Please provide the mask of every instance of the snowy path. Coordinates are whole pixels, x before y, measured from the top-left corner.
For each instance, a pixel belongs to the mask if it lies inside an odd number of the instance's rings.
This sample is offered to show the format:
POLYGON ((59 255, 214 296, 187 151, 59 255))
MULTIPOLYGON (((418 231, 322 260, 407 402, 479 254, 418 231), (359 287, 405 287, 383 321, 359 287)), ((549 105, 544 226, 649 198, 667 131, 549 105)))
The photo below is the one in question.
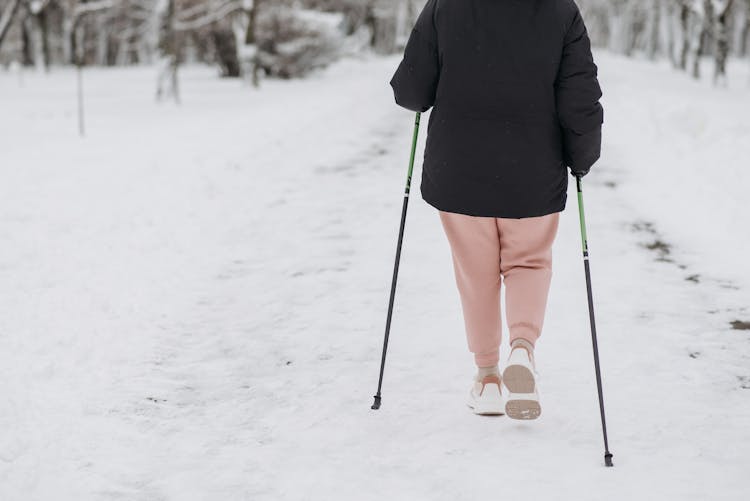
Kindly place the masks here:
MULTIPOLYGON (((0 136, 3 140, 0 228, 0 350, 0 499, 254 500, 466 500, 485 496, 536 499, 745 499, 744 474, 750 464, 750 336, 729 322, 750 320, 747 268, 740 259, 749 237, 738 233, 734 254, 723 255, 679 224, 679 209, 658 203, 670 184, 666 174, 650 178, 651 187, 641 190, 633 142, 654 134, 637 120, 650 113, 658 127, 684 123, 684 116, 713 117, 707 130, 734 137, 735 163, 750 154, 738 116, 747 108, 717 118, 710 111, 718 93, 747 97, 747 90, 708 91, 666 71, 602 54, 600 60, 610 136, 603 161, 585 182, 594 285, 614 470, 600 467, 602 453, 573 185, 555 249, 555 272, 544 336, 539 348, 544 414, 536 423, 473 416, 462 402, 473 370, 465 344, 448 249, 435 211, 418 198, 419 168, 410 209, 381 411, 369 410, 376 384, 386 305, 413 115, 392 105, 387 81, 397 59, 346 62, 306 82, 269 82, 259 94, 195 68, 184 75, 184 106, 156 105, 149 99, 153 74, 146 69, 89 73, 89 137, 76 139, 69 74, 27 78, 22 89, 10 75, 0 75, 0 136), (675 91, 670 99, 650 90, 658 83, 675 91), (645 97, 637 107, 628 98, 631 92, 645 97)), ((676 127, 649 146, 652 158, 665 158, 660 150, 701 138, 704 128, 676 127)), ((728 194, 717 207, 729 219, 742 200, 742 185, 721 180, 728 194)), ((694 190, 699 174, 682 176, 683 190, 694 190)), ((721 222, 710 229, 723 235, 721 222)))

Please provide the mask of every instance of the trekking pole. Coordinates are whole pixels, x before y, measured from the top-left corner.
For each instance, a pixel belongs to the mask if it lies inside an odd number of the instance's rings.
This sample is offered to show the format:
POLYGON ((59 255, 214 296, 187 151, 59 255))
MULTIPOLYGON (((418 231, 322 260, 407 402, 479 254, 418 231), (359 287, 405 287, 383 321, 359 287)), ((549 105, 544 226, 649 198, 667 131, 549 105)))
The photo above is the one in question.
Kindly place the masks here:
POLYGON ((390 294, 390 298, 386 323, 377 393, 374 397, 374 402, 370 409, 379 409, 381 402, 381 392, 387 349, 392 316, 401 252, 407 212, 410 189, 418 135, 420 123, 421 113, 417 112, 415 120, 411 152, 403 203, 400 227, 390 294))
POLYGON ((590 321, 596 378, 601 419, 605 451, 604 459, 607 467, 613 467, 612 459, 613 455, 609 452, 606 425, 604 404, 597 338, 596 332, 593 301, 588 248, 582 190, 582 181, 581 177, 576 175, 579 212, 585 274, 587 287, 588 304, 590 321))

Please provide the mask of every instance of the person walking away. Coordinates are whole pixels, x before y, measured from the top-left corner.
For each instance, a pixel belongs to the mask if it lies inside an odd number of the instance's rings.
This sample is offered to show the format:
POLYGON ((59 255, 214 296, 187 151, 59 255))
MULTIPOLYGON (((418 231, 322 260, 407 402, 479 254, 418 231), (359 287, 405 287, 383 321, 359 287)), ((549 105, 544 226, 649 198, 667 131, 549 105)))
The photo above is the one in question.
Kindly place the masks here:
POLYGON ((478 368, 469 392, 468 403, 476 414, 504 414, 513 419, 535 419, 541 414, 534 351, 541 334, 552 273, 552 247, 566 202, 568 182, 567 169, 575 176, 585 176, 600 156, 603 109, 599 101, 602 94, 585 24, 574 0, 429 0, 420 14, 405 47, 404 55, 391 81, 396 104, 416 112, 430 111, 420 190, 424 200, 436 209, 450 245, 455 278, 461 301, 468 347, 478 368), (500 293, 504 282, 510 352, 501 376, 499 368, 501 338, 500 293), (503 401, 503 385, 509 394, 503 401))

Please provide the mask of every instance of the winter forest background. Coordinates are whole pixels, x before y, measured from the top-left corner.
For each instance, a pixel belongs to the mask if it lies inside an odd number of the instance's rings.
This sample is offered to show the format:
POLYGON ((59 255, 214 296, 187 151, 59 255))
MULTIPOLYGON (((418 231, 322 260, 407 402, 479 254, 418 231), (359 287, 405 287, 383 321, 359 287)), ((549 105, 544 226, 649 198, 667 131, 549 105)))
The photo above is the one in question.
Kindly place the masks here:
MULTIPOLYGON (((285 78, 300 77, 345 55, 367 50, 383 54, 393 53, 402 48, 422 5, 420 0, 10 0, 1 0, 0 5, 0 65, 18 64, 46 69, 61 65, 106 66, 163 63, 170 74, 176 72, 179 64, 202 62, 216 65, 222 76, 249 78, 257 84, 259 74, 285 78)), ((650 59, 667 58, 677 68, 699 77, 701 69, 701 57, 710 55, 713 60, 712 74, 717 79, 726 76, 726 59, 730 55, 748 59, 750 50, 750 0, 579 0, 593 44, 627 56, 642 55, 650 59)))
POLYGON ((422 118, 380 410, 372 410, 415 114, 395 106, 389 82, 423 0, 0 0, 0 501, 383 501, 459 501, 476 499, 746 501, 750 492, 750 230, 750 0, 578 0, 593 42, 605 109, 602 156, 583 181, 609 439, 615 467, 605 469, 590 338, 575 183, 571 182, 554 249, 554 271, 543 335, 535 351, 543 413, 535 423, 477 417, 467 409, 464 399, 475 371, 467 345, 449 248, 435 210, 420 199, 418 187, 428 114, 422 118))

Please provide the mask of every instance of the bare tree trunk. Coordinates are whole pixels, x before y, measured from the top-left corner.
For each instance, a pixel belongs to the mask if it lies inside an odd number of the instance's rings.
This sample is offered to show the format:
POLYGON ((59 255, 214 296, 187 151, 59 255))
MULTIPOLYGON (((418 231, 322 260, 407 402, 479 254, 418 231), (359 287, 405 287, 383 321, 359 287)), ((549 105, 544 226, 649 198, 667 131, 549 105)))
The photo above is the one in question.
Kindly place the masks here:
POLYGON ((675 27, 674 22, 675 4, 671 1, 667 1, 665 4, 666 23, 667 49, 668 56, 670 61, 675 68, 679 67, 679 62, 675 52, 675 27))
POLYGON ((176 7, 176 0, 168 0, 164 11, 161 16, 160 22, 159 41, 159 47, 162 57, 160 72, 158 76, 157 91, 157 99, 161 99, 168 94, 172 96, 176 103, 180 103, 178 84, 179 51, 177 33, 175 29, 176 7), (165 90, 165 82, 169 83, 169 88, 165 90))
POLYGON ((703 8, 699 18, 700 26, 697 31, 694 43, 692 76, 696 79, 700 79, 700 68, 701 58, 704 53, 708 41, 708 37, 712 30, 713 14, 713 5, 712 0, 703 0, 703 8))
POLYGON ((130 41, 131 33, 129 28, 122 34, 121 34, 116 45, 116 48, 114 57, 114 61, 116 65, 127 65, 130 61, 130 52, 132 48, 130 41))
POLYGON ((66 64, 75 64, 76 60, 75 57, 74 48, 75 44, 73 39, 74 25, 74 20, 71 13, 66 11, 63 18, 61 29, 61 38, 62 43, 63 59, 66 64))
POLYGON ((379 6, 377 0, 369 0, 366 9, 365 24, 369 27, 371 32, 370 45, 375 52, 383 54, 391 53, 395 50, 398 31, 397 22, 395 16, 396 12, 394 6, 389 4, 389 8, 384 5, 379 6))
POLYGON ((408 10, 410 18, 413 24, 416 22, 419 14, 419 5, 415 5, 415 1, 413 0, 408 0, 409 8, 408 10))
POLYGON ((47 9, 49 2, 24 2, 23 5, 26 14, 22 22, 22 40, 24 64, 29 65, 33 65, 40 71, 44 71, 49 69, 50 59, 47 9))
POLYGON ((648 20, 649 25, 648 28, 648 32, 647 53, 650 60, 655 60, 659 50, 660 40, 659 36, 660 32, 662 0, 652 0, 651 9, 651 14, 648 20))
POLYGON ((153 59, 153 55, 151 49, 152 46, 149 41, 147 37, 144 37, 138 41, 135 48, 136 60, 137 63, 151 63, 153 59))
POLYGON ((364 24, 370 29, 370 47, 374 47, 376 43, 376 31, 377 25, 375 16, 374 11, 374 1, 372 0, 367 3, 366 8, 366 12, 364 20, 364 24))
POLYGON ((44 9, 38 13, 38 20, 40 33, 41 49, 42 59, 45 71, 49 71, 51 59, 50 57, 49 38, 49 26, 47 10, 44 9))
POLYGON ((237 40, 233 30, 229 31, 216 27, 210 31, 211 37, 218 62, 221 69, 221 75, 224 77, 237 77, 241 76, 240 61, 238 57, 238 53, 237 40))
POLYGON ((40 21, 40 15, 30 15, 30 37, 32 45, 33 55, 33 63, 38 71, 43 71, 46 69, 45 54, 44 30, 40 21))
POLYGON ((720 79, 727 85, 726 66, 729 50, 729 29, 728 22, 729 12, 733 4, 733 0, 722 0, 716 2, 716 17, 715 30, 716 44, 715 61, 714 84, 718 84, 720 79))
POLYGON ((258 19, 258 10, 262 0, 254 0, 249 10, 247 10, 247 28, 244 41, 243 57, 249 59, 252 85, 257 89, 260 84, 260 56, 259 52, 257 31, 258 19))
POLYGON ((76 67, 77 81, 77 102, 79 133, 81 137, 85 136, 84 107, 83 78, 83 68, 85 61, 85 27, 81 22, 76 22, 73 28, 73 38, 74 48, 73 46, 76 67))
POLYGON ((100 15, 95 21, 96 25, 96 55, 95 59, 97 65, 105 66, 108 62, 109 46, 109 32, 104 21, 100 15))
POLYGON ((681 39, 681 47, 678 67, 682 70, 687 70, 687 63, 690 46, 690 40, 691 36, 690 31, 690 25, 691 11, 688 4, 688 0, 680 0, 680 17, 681 39))
POLYGON ((12 23, 21 3, 20 0, 10 0, 10 2, 0 14, 0 46, 2 46, 2 43, 12 23))
POLYGON ((633 26, 633 13, 630 5, 627 0, 612 0, 607 2, 608 8, 608 16, 610 28, 609 42, 608 47, 611 51, 628 55, 632 54, 632 49, 635 37, 632 31, 633 26))
POLYGON ((81 25, 79 17, 78 19, 74 20, 71 31, 71 51, 73 59, 72 63, 77 66, 82 66, 85 61, 85 27, 81 25))
POLYGON ((21 22, 21 32, 22 54, 22 66, 31 66, 34 64, 33 49, 33 43, 31 37, 32 28, 31 27, 31 15, 27 15, 21 22))
POLYGON ((746 0, 745 15, 744 23, 741 35, 739 51, 739 55, 742 57, 748 56, 748 39, 750 36, 750 0, 746 0))
POLYGON ((410 33, 419 13, 417 11, 413 0, 399 0, 397 5, 396 22, 396 45, 402 49, 408 40, 410 33))

